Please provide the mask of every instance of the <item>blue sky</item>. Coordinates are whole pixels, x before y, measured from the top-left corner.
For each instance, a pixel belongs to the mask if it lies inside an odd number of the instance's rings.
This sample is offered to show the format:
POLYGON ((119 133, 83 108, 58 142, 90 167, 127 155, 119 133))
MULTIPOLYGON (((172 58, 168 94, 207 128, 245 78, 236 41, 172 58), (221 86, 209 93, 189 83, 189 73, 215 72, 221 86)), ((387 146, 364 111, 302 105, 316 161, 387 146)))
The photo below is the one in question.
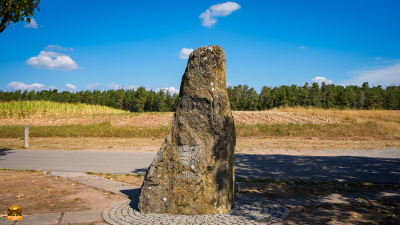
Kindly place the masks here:
POLYGON ((21 22, 8 26, 0 36, 0 90, 32 89, 36 90, 56 88, 60 91, 74 91, 100 89, 134 88, 141 86, 155 90, 168 88, 172 93, 178 90, 187 62, 187 54, 193 49, 209 45, 220 45, 226 52, 227 82, 232 85, 246 84, 259 92, 263 86, 302 85, 306 82, 324 82, 339 85, 360 85, 366 81, 372 86, 400 85, 400 1, 367 1, 305 1, 236 1, 232 2, 218 1, 145 1, 42 0, 31 24, 21 22))

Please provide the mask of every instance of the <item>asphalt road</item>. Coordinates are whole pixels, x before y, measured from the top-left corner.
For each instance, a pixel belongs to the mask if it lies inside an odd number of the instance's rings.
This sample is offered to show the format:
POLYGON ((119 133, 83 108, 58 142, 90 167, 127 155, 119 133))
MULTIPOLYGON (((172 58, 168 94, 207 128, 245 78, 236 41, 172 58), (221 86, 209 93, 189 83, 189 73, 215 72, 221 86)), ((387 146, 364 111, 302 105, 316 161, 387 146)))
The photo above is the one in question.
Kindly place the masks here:
MULTIPOLYGON (((350 150, 335 156, 307 156, 285 155, 261 155, 239 154, 235 154, 236 178, 240 178, 294 180, 307 180, 357 182, 390 183, 400 184, 400 149, 391 149, 387 150, 365 151, 350 150)), ((39 150, 0 150, 0 168, 19 169, 51 171, 80 172, 87 172, 91 170, 100 173, 127 174, 125 173, 144 174, 156 154, 154 153, 101 152, 89 151, 61 151, 39 150)))

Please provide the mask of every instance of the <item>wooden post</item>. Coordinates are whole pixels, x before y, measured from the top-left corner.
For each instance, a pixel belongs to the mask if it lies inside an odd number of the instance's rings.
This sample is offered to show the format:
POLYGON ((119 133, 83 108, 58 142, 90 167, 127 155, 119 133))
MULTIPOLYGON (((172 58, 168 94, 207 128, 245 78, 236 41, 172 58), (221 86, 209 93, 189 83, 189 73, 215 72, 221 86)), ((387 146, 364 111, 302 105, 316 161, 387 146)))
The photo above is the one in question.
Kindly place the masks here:
POLYGON ((24 148, 29 148, 29 126, 24 126, 24 148))

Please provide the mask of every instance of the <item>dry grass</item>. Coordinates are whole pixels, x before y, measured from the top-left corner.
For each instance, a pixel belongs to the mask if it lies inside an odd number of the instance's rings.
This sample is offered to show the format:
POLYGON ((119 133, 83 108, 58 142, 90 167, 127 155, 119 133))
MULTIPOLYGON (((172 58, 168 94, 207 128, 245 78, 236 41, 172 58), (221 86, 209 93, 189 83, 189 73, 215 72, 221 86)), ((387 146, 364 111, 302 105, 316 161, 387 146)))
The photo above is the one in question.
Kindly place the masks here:
MULTIPOLYGON (((70 151, 68 150, 91 151, 107 151, 130 152, 151 152, 158 151, 164 140, 165 139, 147 138, 97 138, 75 137, 66 138, 60 137, 56 137, 54 138, 30 138, 29 143, 29 150, 63 150, 70 151)), ((0 138, 0 149, 23 149, 24 143, 23 138, 0 138)))
POLYGON ((367 110, 347 109, 343 110, 333 109, 325 110, 327 109, 316 108, 308 107, 310 108, 298 107, 284 107, 282 108, 276 108, 270 111, 275 112, 280 112, 293 113, 296 115, 309 115, 321 117, 326 118, 333 118, 346 121, 350 121, 358 123, 373 122, 383 122, 400 123, 400 110, 367 110))
POLYGON ((236 146, 236 152, 240 153, 261 154, 290 154, 294 155, 303 154, 310 154, 327 155, 324 153, 314 151, 319 150, 329 150, 334 149, 341 150, 345 149, 372 150, 372 149, 381 150, 388 148, 400 148, 400 142, 395 140, 388 140, 384 141, 380 140, 356 140, 346 139, 330 140, 318 138, 311 138, 293 137, 289 138, 285 137, 260 138, 256 137, 242 137, 237 139, 236 146))
MULTIPOLYGON (((345 139, 337 140, 329 140, 317 138, 308 139, 291 137, 292 138, 283 137, 277 138, 243 137, 238 137, 236 144, 236 153, 262 154, 290 154, 294 155, 309 154, 326 155, 326 153, 316 152, 317 150, 346 149, 355 149, 364 150, 394 148, 400 148, 400 141, 390 140, 385 141, 379 140, 370 140, 358 141, 345 139)), ((93 151, 124 152, 157 152, 164 141, 164 138, 112 138, 114 137, 102 138, 73 137, 67 138, 58 137, 46 138, 35 138, 29 139, 29 150, 38 150, 93 151)), ((13 149, 15 150, 24 149, 24 142, 23 138, 0 138, 0 149, 13 149)))
MULTIPOLYGON (((376 130, 383 134, 387 134, 385 138, 396 139, 400 139, 400 110, 358 110, 354 109, 338 110, 332 109, 326 110, 318 108, 289 107, 285 108, 271 110, 277 112, 281 112, 292 113, 296 115, 309 115, 327 118, 332 117, 344 121, 349 121, 355 124, 374 127, 374 131, 370 131, 376 133, 376 130)), ((369 136, 368 132, 363 131, 358 134, 364 136, 369 136)))

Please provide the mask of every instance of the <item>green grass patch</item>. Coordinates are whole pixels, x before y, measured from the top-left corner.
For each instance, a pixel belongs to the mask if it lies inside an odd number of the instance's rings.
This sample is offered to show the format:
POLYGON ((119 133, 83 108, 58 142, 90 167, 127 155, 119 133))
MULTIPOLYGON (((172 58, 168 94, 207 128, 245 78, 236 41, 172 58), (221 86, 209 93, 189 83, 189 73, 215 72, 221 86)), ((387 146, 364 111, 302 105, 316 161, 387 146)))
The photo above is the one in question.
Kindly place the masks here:
MULTIPOLYGON (((95 137, 109 137, 130 138, 134 137, 151 138, 164 138, 168 132, 169 128, 168 126, 161 126, 153 128, 149 127, 144 127, 126 126, 120 127, 114 126, 108 121, 101 124, 79 125, 48 126, 30 126, 29 132, 30 137, 95 137)), ((0 138, 19 138, 23 137, 24 131, 24 126, 0 126, 0 138)))
POLYGON ((44 172, 41 170, 27 170, 23 169, 19 170, 14 169, 0 168, 0 171, 15 171, 30 172, 44 172))
MULTIPOLYGON (((383 130, 374 121, 361 124, 357 123, 345 124, 329 124, 325 125, 315 124, 280 124, 270 125, 266 124, 248 125, 236 125, 236 133, 237 137, 302 137, 309 138, 313 137, 324 138, 341 138, 370 137, 382 139, 389 139, 393 138, 390 130, 383 130)), ((148 127, 124 126, 120 127, 114 126, 108 120, 100 124, 78 125, 46 126, 30 126, 30 138, 41 137, 101 137, 138 138, 163 138, 168 134, 169 126, 148 127)), ((21 138, 23 141, 24 126, 14 125, 16 126, 0 126, 0 138, 21 138)))
POLYGON ((313 137, 326 138, 349 137, 359 137, 366 136, 370 137, 387 138, 391 138, 392 136, 390 132, 382 130, 376 123, 372 122, 367 122, 367 123, 331 124, 322 125, 320 124, 296 124, 292 123, 288 124, 278 124, 270 125, 266 124, 248 125, 236 125, 236 132, 237 136, 242 137, 264 136, 265 137, 313 137))

